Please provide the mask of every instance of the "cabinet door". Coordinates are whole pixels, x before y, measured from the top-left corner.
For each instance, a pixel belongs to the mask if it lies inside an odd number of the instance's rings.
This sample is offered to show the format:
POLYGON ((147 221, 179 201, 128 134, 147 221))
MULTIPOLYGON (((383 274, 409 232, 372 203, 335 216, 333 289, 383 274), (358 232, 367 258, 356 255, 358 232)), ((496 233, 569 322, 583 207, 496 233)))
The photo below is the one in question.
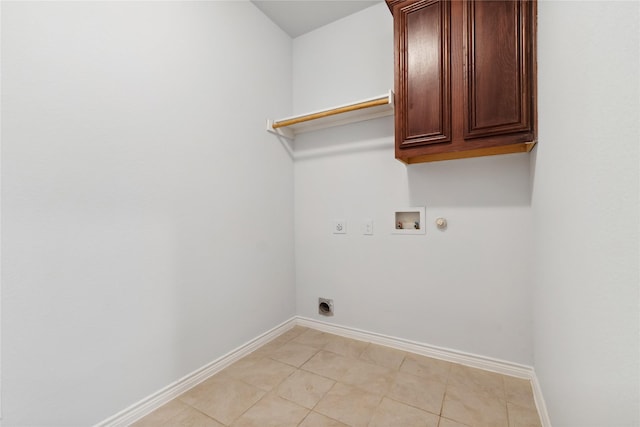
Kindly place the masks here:
POLYGON ((531 9, 528 1, 488 1, 467 1, 463 12, 465 21, 463 43, 465 75, 464 94, 464 139, 468 139, 520 132, 532 132, 532 127, 531 46, 531 9))
POLYGON ((386 0, 394 16, 396 108, 395 112, 396 158, 406 163, 414 163, 530 151, 536 141, 536 94, 535 33, 536 0, 386 0))
POLYGON ((451 141, 451 96, 450 73, 450 1, 426 0, 397 2, 394 6, 394 18, 396 78, 396 149, 433 144, 447 143, 451 141))

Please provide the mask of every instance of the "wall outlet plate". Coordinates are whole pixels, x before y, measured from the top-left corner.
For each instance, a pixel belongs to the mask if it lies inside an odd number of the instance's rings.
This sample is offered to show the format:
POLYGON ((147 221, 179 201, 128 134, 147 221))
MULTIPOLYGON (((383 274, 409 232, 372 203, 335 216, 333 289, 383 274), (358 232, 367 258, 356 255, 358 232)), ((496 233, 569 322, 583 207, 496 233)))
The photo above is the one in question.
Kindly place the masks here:
POLYGON ((335 219, 333 225, 333 234, 346 234, 347 232, 347 224, 345 219, 335 219))
POLYGON ((365 235, 373 235, 373 220, 369 218, 365 218, 364 220, 363 218, 362 229, 362 234, 365 235))

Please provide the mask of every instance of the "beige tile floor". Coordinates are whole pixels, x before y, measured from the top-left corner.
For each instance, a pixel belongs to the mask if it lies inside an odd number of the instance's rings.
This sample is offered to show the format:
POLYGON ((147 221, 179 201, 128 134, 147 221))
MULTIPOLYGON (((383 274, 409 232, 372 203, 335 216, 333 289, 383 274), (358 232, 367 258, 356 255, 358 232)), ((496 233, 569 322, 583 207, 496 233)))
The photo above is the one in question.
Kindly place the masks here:
POLYGON ((529 381, 464 366, 297 326, 135 423, 134 427, 218 427, 222 426, 241 427, 362 427, 541 427, 529 381))

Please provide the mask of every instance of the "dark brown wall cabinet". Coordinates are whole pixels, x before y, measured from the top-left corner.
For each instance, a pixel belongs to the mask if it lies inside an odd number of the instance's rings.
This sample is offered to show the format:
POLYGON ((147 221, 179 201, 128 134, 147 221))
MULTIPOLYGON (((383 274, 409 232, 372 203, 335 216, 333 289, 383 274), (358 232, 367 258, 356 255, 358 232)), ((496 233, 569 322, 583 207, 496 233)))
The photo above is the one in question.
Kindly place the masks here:
POLYGON ((464 0, 386 0, 394 18, 395 58, 395 118, 396 158, 407 163, 412 163, 530 151, 536 141, 536 65, 535 35, 536 1, 514 0, 510 1, 464 0))

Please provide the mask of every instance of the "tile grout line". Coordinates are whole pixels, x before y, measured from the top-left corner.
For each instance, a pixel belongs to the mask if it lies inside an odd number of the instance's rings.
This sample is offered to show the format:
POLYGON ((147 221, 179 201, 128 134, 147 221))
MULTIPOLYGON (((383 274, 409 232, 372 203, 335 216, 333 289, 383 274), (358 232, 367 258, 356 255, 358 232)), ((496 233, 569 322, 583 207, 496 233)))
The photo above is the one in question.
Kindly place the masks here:
MULTIPOLYGON (((183 404, 196 411, 217 422, 223 425, 224 426, 226 426, 226 424, 220 420, 202 411, 198 408, 180 399, 179 395, 178 397, 177 397, 173 400, 177 400, 183 404)), ((169 418, 171 419, 175 418, 177 415, 176 416, 169 418)), ((181 413, 186 411, 186 410, 181 412, 181 413)), ((188 389, 187 392, 189 391, 188 389)))
MULTIPOLYGON (((335 383, 331 386, 331 388, 326 391, 318 400, 313 406, 310 411, 311 414, 311 412, 315 412, 321 415, 329 418, 333 420, 335 418, 332 418, 320 412, 314 411, 315 409, 322 400, 338 383, 339 382, 335 380, 331 380, 335 383)), ((343 425, 342 421, 336 420, 335 421, 341 422, 343 425)), ((327 377, 322 377, 325 378, 327 377)))
POLYGON ((440 415, 442 418, 444 411, 444 406, 449 386, 451 375, 451 369, 452 371, 453 367, 451 364, 447 373, 447 379, 445 385, 445 391, 443 395, 440 411, 440 415))
POLYGON ((215 418, 210 415, 205 413, 197 408, 187 404, 190 407, 196 411, 213 420, 223 425, 225 425, 223 422, 215 418))
MULTIPOLYGON (((311 371, 304 370, 304 371, 320 377, 329 379, 334 382, 331 388, 325 392, 321 398, 316 402, 310 412, 316 412, 326 417, 344 424, 346 424, 341 421, 328 416, 320 412, 314 411, 320 402, 339 384, 355 388, 367 393, 369 392, 357 386, 342 382, 338 379, 330 378, 311 371)), ((376 364, 361 359, 361 356, 367 347, 372 343, 367 341, 355 340, 363 342, 367 344, 359 354, 353 357, 348 355, 337 353, 326 348, 329 342, 325 343, 309 360, 322 351, 324 351, 346 359, 350 359, 375 366, 380 366, 376 364)), ((386 394, 379 395, 381 396, 373 395, 380 398, 379 399, 376 405, 377 410, 386 394)), ((369 424, 376 412, 375 409, 366 423, 369 424)), ((325 335, 329 333, 321 332, 321 334, 325 335)), ((299 369, 302 369, 303 364, 299 369)), ((328 334, 338 336, 340 335, 328 334)))
MULTIPOLYGON (((288 378, 297 370, 294 371, 273 387, 270 390, 266 391, 248 382, 243 379, 233 378, 234 379, 258 390, 265 393, 261 397, 244 411, 234 419, 228 427, 230 426, 243 416, 256 405, 263 400, 273 392, 277 397, 276 389, 288 378)), ((261 358, 267 358, 269 357, 262 356, 261 358)), ((275 361, 281 363, 283 362, 275 361)), ((292 365, 284 364, 290 366, 292 365)))
MULTIPOLYGON (((378 345, 369 341, 356 340, 354 341, 366 342, 367 346, 356 356, 352 356, 336 353, 326 348, 328 343, 323 345, 323 347, 318 350, 317 354, 321 351, 329 352, 340 357, 368 364, 372 366, 384 368, 393 371, 394 377, 393 384, 396 384, 397 375, 402 372, 401 369, 407 357, 407 352, 399 350, 402 354, 402 360, 398 367, 399 368, 391 368, 368 360, 362 359, 362 355, 366 350, 367 347, 371 345, 378 345)), ((317 373, 305 370, 305 371, 318 376, 332 380, 334 384, 331 389, 326 392, 323 397, 333 389, 338 383, 361 390, 362 391, 380 398, 375 409, 379 408, 385 398, 395 402, 438 417, 439 419, 441 414, 436 414, 424 408, 416 406, 412 404, 395 399, 389 395, 390 389, 379 395, 371 393, 367 390, 362 388, 357 385, 350 384, 342 381, 327 377, 317 373)), ((404 374, 423 380, 423 377, 404 372, 404 374)), ((321 398, 314 406, 311 411, 313 411, 323 398, 321 398)), ((369 423, 375 414, 374 410, 372 417, 369 421, 369 423)), ((450 365, 449 370, 452 369, 450 365)), ((440 412, 442 412, 441 408, 440 412)), ((448 381, 448 374, 447 379, 448 381)))
POLYGON ((504 395, 505 399, 505 408, 507 419, 507 426, 505 427, 510 427, 511 425, 507 398, 508 398, 506 387, 506 384, 504 376, 502 379, 504 395))
MULTIPOLYGON (((237 378, 231 375, 230 376, 233 380, 238 381, 259 391, 265 393, 261 397, 244 411, 232 420, 230 424, 226 424, 217 418, 204 414, 227 427, 231 426, 252 408, 266 397, 271 391, 275 391, 276 388, 289 377, 293 372, 270 390, 266 391, 248 382, 241 378, 237 378)), ((289 331, 285 331, 284 333, 259 347, 247 355, 235 362, 234 364, 245 359, 261 349, 266 345, 276 340, 289 331)), ((221 373, 226 369, 232 366, 233 364, 231 364, 224 369, 210 377, 210 378, 221 373)), ((296 338, 292 337, 291 339, 285 341, 285 344, 296 338)), ((270 358, 267 356, 261 356, 258 358, 270 358)), ((187 404, 200 412, 197 408, 187 404)), ((275 360, 274 361, 281 363, 285 363, 275 360)), ((291 365, 285 364, 289 367, 291 365)))
MULTIPOLYGON (((299 371, 301 367, 294 366, 273 358, 268 354, 264 356, 260 356, 260 358, 266 358, 271 360, 294 368, 294 371, 292 372, 270 390, 265 392, 265 394, 257 401, 249 407, 237 417, 232 422, 228 427, 230 426, 243 416, 256 405, 272 393, 274 395, 294 404, 308 411, 308 412, 305 416, 298 424, 299 425, 308 417, 312 410, 301 405, 296 402, 292 401, 281 396, 277 393, 277 389, 289 378, 299 371)), ((280 346, 281 347, 292 342, 306 331, 303 331, 298 334, 284 341, 280 346)), ((254 385, 240 379, 240 381, 261 391, 265 391, 254 385)), ((301 364, 301 366, 319 352, 321 350, 317 350, 310 358, 301 364)), ((265 344, 266 345, 276 340, 277 338, 265 344)), ((254 352, 265 346, 263 346, 255 350, 254 352)), ((308 331, 310 329, 305 327, 308 331)))

